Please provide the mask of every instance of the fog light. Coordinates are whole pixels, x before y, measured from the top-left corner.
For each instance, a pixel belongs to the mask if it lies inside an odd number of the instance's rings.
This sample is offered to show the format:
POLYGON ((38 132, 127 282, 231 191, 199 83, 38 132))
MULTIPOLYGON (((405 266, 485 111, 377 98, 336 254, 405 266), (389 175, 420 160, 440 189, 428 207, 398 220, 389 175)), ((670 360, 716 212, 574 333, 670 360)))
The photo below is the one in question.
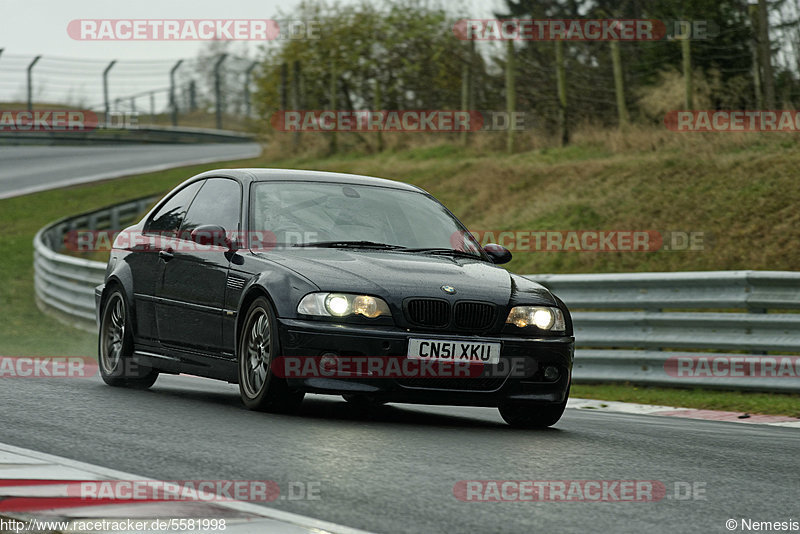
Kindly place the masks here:
POLYGON ((559 375, 559 371, 557 367, 549 366, 544 369, 544 378, 549 381, 554 381, 558 379, 559 375))
POLYGON ((331 373, 335 372, 337 368, 338 364, 338 354, 328 352, 322 355, 319 362, 319 368, 322 372, 331 373))

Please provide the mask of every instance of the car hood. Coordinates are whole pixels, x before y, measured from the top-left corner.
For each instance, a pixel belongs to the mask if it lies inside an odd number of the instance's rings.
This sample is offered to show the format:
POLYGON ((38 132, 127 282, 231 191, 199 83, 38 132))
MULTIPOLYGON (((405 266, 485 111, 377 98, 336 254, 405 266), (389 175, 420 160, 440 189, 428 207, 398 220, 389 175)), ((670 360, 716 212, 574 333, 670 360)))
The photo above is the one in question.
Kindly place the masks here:
POLYGON ((454 300, 475 300, 488 301, 498 304, 518 303, 548 305, 555 305, 555 300, 548 290, 539 284, 519 276, 511 274, 503 268, 487 262, 466 258, 416 253, 318 248, 283 251, 279 250, 256 254, 264 259, 277 263, 302 275, 324 291, 349 292, 372 294, 396 301, 408 297, 423 297, 446 298, 454 300), (457 292, 451 296, 442 290, 442 286, 452 286, 457 292))

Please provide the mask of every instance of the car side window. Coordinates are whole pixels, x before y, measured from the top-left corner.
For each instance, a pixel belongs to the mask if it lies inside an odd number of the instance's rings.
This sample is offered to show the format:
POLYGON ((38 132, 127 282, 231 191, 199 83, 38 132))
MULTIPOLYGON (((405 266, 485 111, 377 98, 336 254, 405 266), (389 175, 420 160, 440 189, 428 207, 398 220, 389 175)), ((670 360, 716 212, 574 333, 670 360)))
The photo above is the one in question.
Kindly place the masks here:
POLYGON ((144 231, 146 233, 157 233, 162 235, 175 236, 180 228, 189 206, 204 182, 198 181, 187 186, 176 193, 152 216, 146 224, 144 231))
POLYGON ((222 227, 228 232, 236 232, 239 228, 241 205, 241 189, 237 181, 221 178, 211 178, 206 181, 189 208, 180 230, 182 236, 186 235, 198 226, 205 225, 216 225, 222 227))

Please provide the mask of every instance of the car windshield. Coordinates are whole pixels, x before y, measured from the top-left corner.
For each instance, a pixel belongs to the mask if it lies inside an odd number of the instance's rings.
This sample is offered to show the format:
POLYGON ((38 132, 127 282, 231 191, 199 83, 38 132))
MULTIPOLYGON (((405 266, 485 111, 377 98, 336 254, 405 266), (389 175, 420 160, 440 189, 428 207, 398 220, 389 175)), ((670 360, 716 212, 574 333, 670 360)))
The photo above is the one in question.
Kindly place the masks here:
POLYGON ((331 183, 303 182, 271 182, 255 182, 252 193, 250 228, 257 232, 271 233, 277 247, 347 246, 369 248, 402 249, 438 249, 462 251, 481 256, 480 246, 464 226, 437 201, 423 193, 385 187, 331 183))

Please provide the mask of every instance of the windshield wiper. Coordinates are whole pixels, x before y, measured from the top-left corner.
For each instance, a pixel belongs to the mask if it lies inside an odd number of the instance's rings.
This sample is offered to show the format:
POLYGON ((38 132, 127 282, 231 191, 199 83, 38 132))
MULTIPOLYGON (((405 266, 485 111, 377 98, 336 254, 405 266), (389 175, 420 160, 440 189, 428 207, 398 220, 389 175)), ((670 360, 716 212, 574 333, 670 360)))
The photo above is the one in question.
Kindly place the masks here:
POLYGON ((296 244, 291 245, 294 247, 308 247, 331 248, 360 248, 386 250, 404 250, 407 248, 402 246, 370 241, 322 241, 320 242, 315 242, 296 244))
POLYGON ((449 255, 482 259, 484 258, 477 253, 473 253, 454 249, 446 248, 429 247, 427 248, 407 248, 403 249, 403 252, 408 252, 412 253, 416 252, 432 254, 438 254, 449 255))

